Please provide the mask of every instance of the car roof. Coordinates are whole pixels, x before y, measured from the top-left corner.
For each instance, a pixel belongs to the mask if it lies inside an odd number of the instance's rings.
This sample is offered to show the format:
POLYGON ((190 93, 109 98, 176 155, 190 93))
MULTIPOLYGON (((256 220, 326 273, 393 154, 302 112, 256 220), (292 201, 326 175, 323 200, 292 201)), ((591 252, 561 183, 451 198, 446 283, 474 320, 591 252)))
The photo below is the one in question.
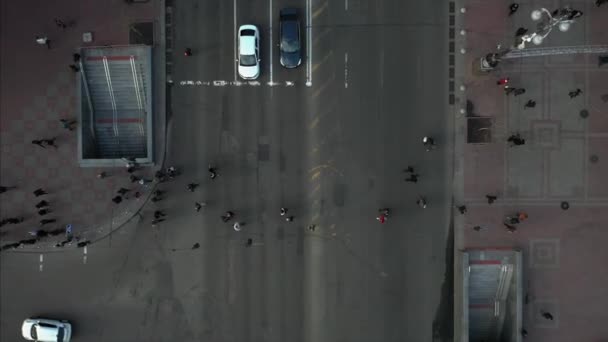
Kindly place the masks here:
POLYGON ((58 328, 45 327, 38 325, 36 331, 37 329, 37 340, 40 341, 56 341, 57 339, 58 332, 58 328))
POLYGON ((241 36, 240 39, 240 54, 245 55, 251 55, 255 54, 255 37, 253 36, 241 36))
POLYGON ((296 21, 287 21, 280 23, 282 24, 281 29, 282 27, 282 35, 290 39, 294 40, 298 38, 298 22, 296 21))

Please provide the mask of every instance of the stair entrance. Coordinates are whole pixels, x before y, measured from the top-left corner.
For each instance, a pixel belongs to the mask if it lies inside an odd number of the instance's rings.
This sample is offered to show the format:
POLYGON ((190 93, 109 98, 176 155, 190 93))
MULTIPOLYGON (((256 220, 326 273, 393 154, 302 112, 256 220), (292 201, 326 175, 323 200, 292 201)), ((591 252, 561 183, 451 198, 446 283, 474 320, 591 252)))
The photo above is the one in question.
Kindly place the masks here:
POLYGON ((79 133, 80 149, 79 161, 81 166, 113 166, 123 158, 136 158, 138 163, 152 163, 152 136, 151 61, 152 51, 150 46, 131 46, 88 48, 81 50, 80 72, 81 128, 79 133))

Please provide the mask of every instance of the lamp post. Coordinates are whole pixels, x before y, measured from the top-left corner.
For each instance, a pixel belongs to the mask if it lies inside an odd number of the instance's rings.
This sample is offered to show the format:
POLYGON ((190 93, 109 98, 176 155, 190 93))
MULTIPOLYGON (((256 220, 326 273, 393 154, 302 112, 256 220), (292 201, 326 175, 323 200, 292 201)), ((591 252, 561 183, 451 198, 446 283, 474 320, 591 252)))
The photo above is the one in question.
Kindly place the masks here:
POLYGON ((568 31, 575 18, 580 17, 583 13, 568 7, 555 10, 552 14, 546 8, 542 8, 532 11, 531 15, 532 21, 538 21, 537 28, 535 32, 521 36, 516 38, 515 46, 509 47, 494 53, 489 53, 480 59, 480 69, 483 71, 489 71, 495 68, 503 57, 515 48, 520 50, 525 48, 526 43, 531 42, 536 45, 540 45, 553 29, 556 25, 560 31, 564 32, 568 31))

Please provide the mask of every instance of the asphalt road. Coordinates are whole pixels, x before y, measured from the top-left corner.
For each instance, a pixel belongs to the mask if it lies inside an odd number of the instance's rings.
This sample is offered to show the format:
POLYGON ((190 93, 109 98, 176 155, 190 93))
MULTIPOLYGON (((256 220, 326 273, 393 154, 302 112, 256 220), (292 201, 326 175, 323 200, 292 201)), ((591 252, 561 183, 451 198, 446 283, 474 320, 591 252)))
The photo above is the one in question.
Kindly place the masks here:
POLYGON ((25 316, 46 314, 75 321, 75 341, 451 341, 451 211, 452 125, 447 113, 447 3, 442 1, 378 0, 319 1, 249 0, 179 0, 174 10, 173 108, 169 123, 169 163, 182 170, 182 176, 160 187, 168 192, 166 199, 145 209, 143 220, 118 230, 111 239, 88 248, 85 262, 83 250, 46 254, 42 263, 38 254, 3 254, 1 260, 1 341, 18 341, 18 325, 25 316), (297 70, 284 70, 278 63, 278 10, 290 6, 299 8, 305 27, 305 61, 297 70), (235 30, 241 24, 256 24, 261 30, 262 73, 258 82, 239 82, 235 69, 235 30), (219 219, 225 210, 233 210, 244 229, 238 233, 219 219), (418 184, 405 183, 402 168, 412 164, 421 175, 418 184), (151 212, 158 207, 169 215, 158 228, 150 228, 151 212), (434 135, 440 148, 426 153, 420 141, 423 135, 434 135), (392 208, 388 222, 382 226, 375 218, 379 207, 392 208), (207 167, 211 163, 219 168, 217 180, 208 179, 207 167), (421 210, 415 202, 419 194, 427 196, 429 207, 421 210), (288 223, 278 213, 285 206, 296 219, 288 223), (196 214, 193 201, 206 201, 208 206, 196 214), (201 185, 193 194, 185 189, 190 181, 201 185), (181 56, 185 47, 194 49, 191 57, 181 56), (181 81, 202 81, 200 86, 184 85, 181 81), (246 247, 246 239, 253 238, 253 246, 246 247), (314 223, 315 232, 306 228, 314 223))

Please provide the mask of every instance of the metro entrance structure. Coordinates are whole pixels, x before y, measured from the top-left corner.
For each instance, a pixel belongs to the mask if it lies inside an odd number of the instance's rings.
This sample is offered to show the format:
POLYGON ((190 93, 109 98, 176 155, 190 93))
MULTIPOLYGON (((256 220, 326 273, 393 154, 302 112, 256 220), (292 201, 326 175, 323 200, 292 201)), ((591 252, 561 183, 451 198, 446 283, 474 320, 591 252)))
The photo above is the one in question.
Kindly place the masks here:
POLYGON ((80 166, 87 167, 115 166, 123 163, 123 158, 134 159, 139 164, 151 164, 153 160, 153 152, 152 63, 152 47, 143 45, 95 47, 81 49, 78 95, 80 112, 78 116, 81 123, 78 133, 78 161, 80 166))

